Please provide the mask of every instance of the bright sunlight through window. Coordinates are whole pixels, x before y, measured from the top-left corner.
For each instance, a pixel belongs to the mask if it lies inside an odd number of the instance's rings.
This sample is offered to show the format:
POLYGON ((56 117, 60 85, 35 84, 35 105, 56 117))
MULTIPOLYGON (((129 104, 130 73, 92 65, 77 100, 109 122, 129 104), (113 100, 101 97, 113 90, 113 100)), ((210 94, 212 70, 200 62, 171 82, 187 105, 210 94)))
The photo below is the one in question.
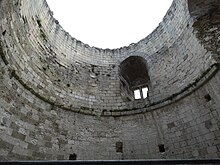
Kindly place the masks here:
POLYGON ((135 99, 141 99, 141 95, 140 90, 135 90, 134 93, 135 99))
POLYGON ((143 97, 144 99, 148 97, 148 88, 146 87, 144 88, 142 88, 143 97))

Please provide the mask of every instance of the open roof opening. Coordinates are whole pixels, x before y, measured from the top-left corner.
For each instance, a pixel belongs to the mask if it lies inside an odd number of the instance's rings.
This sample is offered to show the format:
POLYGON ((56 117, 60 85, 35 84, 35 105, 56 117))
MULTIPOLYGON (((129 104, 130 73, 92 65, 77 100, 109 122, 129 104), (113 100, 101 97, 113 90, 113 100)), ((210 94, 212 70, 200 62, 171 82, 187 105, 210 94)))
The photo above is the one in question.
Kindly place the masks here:
POLYGON ((60 0, 47 0, 50 7, 54 14, 54 16, 59 22, 61 26, 75 38, 83 42, 92 46, 103 48, 111 48, 109 49, 118 48, 123 46, 127 46, 132 43, 135 43, 144 38, 154 30, 159 24, 162 20, 170 6, 171 6, 172 0, 128 0, 64 0, 66 1, 60 0))

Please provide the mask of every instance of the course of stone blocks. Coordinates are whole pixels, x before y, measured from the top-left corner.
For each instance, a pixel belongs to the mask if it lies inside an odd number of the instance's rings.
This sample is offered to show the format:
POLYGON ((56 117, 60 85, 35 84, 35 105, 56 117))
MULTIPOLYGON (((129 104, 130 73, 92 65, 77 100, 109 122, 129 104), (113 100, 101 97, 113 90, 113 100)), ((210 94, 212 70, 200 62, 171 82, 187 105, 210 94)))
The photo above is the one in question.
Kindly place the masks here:
MULTIPOLYGON (((148 36, 137 43, 117 49, 103 49, 90 46, 70 36, 59 24, 48 7, 46 0, 0 0, 0 160, 66 160, 71 159, 94 160, 145 159, 219 158, 220 154, 220 64, 220 0, 174 0, 171 6, 160 25, 148 36), (139 79, 129 72, 134 68, 126 70, 121 77, 122 65, 129 57, 141 57, 146 65, 146 72, 139 68, 134 72, 138 74, 147 73, 139 79), (135 100, 131 97, 133 89, 138 86, 148 85, 148 98, 135 100), (132 82, 132 78, 138 79, 132 82)), ((130 60, 128 65, 122 66, 132 66, 134 61, 130 60)))

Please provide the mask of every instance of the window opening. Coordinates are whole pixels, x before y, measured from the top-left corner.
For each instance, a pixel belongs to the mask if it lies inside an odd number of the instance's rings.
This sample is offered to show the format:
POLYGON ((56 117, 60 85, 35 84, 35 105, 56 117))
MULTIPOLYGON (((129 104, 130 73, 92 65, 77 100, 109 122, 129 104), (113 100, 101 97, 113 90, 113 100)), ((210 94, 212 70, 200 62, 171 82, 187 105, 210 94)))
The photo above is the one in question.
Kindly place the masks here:
POLYGON ((134 90, 134 96, 135 100, 144 99, 146 99, 148 96, 148 87, 142 87, 144 88, 139 87, 141 88, 134 90))
POLYGON ((141 94, 139 89, 134 91, 134 96, 136 100, 139 99, 141 99, 141 94))
POLYGON ((204 97, 206 101, 207 102, 211 101, 211 96, 208 94, 204 96, 204 97))
POLYGON ((147 64, 146 60, 142 57, 138 56, 130 56, 121 63, 119 67, 119 76, 121 84, 121 93, 124 98, 128 98, 129 100, 133 100, 146 99, 148 96, 149 87, 150 83, 150 78, 148 74, 147 64))
POLYGON ((143 96, 144 99, 148 97, 148 87, 144 87, 146 88, 142 88, 142 92, 143 96))

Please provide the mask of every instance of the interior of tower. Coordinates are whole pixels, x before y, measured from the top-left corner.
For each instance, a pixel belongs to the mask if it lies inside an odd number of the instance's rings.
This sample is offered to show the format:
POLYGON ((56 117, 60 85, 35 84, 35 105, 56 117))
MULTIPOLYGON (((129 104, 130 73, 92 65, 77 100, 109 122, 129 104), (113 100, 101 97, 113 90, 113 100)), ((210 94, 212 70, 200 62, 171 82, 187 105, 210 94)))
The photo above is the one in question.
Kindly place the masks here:
POLYGON ((58 160, 126 160, 181 159, 216 159, 220 157, 220 28, 220 0, 174 0, 159 26, 148 36, 136 43, 116 49, 103 49, 90 46, 70 36, 53 16, 46 0, 0 0, 0 161, 58 160))

